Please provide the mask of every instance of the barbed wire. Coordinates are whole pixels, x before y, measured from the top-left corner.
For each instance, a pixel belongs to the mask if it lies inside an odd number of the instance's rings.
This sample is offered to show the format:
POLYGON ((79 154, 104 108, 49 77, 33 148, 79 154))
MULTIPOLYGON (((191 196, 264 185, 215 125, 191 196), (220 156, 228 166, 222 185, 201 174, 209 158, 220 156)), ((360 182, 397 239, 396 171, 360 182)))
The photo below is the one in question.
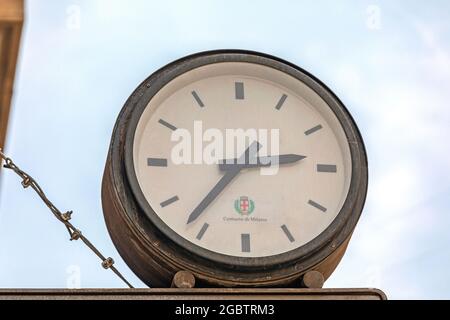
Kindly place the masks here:
POLYGON ((27 173, 19 168, 13 161, 13 160, 5 155, 0 147, 0 158, 5 161, 4 168, 12 170, 15 173, 22 178, 22 183, 23 188, 31 187, 38 195, 53 214, 60 222, 64 224, 70 235, 70 241, 76 240, 80 240, 103 261, 101 264, 104 269, 110 269, 124 282, 131 288, 134 288, 114 266, 114 260, 110 257, 106 258, 89 240, 89 239, 82 234, 81 230, 78 229, 70 222, 73 211, 62 212, 49 200, 44 192, 37 182, 27 173))

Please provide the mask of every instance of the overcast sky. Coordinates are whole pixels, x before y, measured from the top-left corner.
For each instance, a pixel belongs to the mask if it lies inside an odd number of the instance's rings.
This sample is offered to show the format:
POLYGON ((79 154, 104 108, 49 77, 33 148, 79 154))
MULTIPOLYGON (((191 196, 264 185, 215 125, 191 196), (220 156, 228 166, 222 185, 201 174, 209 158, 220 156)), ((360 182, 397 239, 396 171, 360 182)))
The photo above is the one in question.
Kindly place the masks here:
MULTIPOLYGON (((379 287, 391 298, 450 298, 450 212, 450 105, 450 3, 446 1, 313 1, 178 1, 61 0, 57 1, 28 0, 6 151, 17 164, 34 175, 60 210, 74 209, 74 223, 107 255, 113 256, 119 268, 136 287, 145 287, 120 258, 109 237, 103 219, 100 198, 100 185, 112 128, 123 103, 138 84, 158 68, 173 60, 194 52, 222 48, 252 49, 275 55, 301 66, 321 79, 344 101, 361 130, 369 157, 369 190, 366 205, 347 252, 337 269, 326 283, 326 287, 379 287)), ((103 270, 98 259, 80 243, 68 241, 67 231, 51 214, 31 190, 24 191, 15 175, 2 169, 0 209, 0 287, 124 287, 110 272, 103 270)))

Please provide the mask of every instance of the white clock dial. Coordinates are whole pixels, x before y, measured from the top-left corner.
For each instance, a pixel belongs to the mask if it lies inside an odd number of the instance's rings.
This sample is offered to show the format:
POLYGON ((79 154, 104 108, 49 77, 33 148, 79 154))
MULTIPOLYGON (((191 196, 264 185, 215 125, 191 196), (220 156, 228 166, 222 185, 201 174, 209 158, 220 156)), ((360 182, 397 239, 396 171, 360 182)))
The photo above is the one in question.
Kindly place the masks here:
MULTIPOLYGON (((152 98, 142 114, 138 123, 133 144, 133 158, 136 177, 145 199, 159 218, 178 235, 197 246, 221 254, 242 257, 266 257, 288 252, 304 245, 318 236, 331 224, 338 214, 347 196, 352 171, 350 149, 343 129, 335 114, 313 90, 298 80, 278 70, 257 64, 238 62, 224 62, 196 68, 170 81, 152 98), (215 127, 225 134, 225 129, 279 129, 279 154, 305 156, 300 160, 285 165, 280 164, 278 172, 273 175, 262 175, 260 168, 247 168, 240 171, 201 212, 194 220, 187 223, 194 210, 228 171, 220 171, 218 164, 175 164, 172 158, 172 150, 178 142, 170 141, 174 130, 182 128, 194 133, 194 121, 202 121, 203 130, 215 127)), ((237 157, 245 151, 245 145, 237 151, 237 157)))

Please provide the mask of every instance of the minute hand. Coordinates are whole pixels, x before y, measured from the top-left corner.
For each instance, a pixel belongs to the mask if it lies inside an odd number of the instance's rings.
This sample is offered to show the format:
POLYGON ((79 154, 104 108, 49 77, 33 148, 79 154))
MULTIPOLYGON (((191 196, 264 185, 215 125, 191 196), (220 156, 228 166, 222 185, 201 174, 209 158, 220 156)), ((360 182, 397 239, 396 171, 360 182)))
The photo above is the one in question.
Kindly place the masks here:
POLYGON ((233 168, 239 167, 241 169, 251 168, 270 167, 268 166, 279 164, 279 165, 284 164, 294 163, 303 159, 307 157, 305 156, 294 154, 283 154, 285 155, 273 156, 266 156, 258 157, 252 160, 254 161, 243 163, 238 163, 237 159, 222 160, 219 164, 219 169, 222 171, 227 171, 233 168))
MULTIPOLYGON (((209 205, 234 178, 238 175, 241 170, 241 167, 236 166, 226 172, 219 181, 200 203, 191 213, 188 218, 187 224, 188 224, 196 220, 209 205)), ((240 158, 240 160, 254 157, 261 146, 258 142, 254 142, 244 153, 240 158)))

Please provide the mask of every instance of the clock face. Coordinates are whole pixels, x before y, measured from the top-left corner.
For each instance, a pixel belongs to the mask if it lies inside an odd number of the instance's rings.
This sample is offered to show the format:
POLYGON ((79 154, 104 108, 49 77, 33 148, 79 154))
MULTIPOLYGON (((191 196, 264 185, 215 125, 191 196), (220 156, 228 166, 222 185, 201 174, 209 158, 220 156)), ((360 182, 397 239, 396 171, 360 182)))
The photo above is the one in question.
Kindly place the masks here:
POLYGON ((243 62, 222 62, 199 66, 172 78, 153 95, 141 113, 133 129, 131 142, 132 174, 147 216, 171 239, 195 253, 209 253, 242 258, 269 257, 286 253, 300 248, 321 235, 336 219, 348 195, 352 173, 352 164, 350 150, 344 129, 334 112, 320 95, 303 81, 275 68, 260 64, 243 62), (208 138, 208 132, 220 133, 223 138, 223 156, 216 159, 247 159, 239 164, 206 161, 204 155, 213 141, 208 138), (245 137, 245 143, 237 143, 233 150, 227 149, 227 131, 238 129, 249 132, 266 133, 245 137), (262 159, 278 159, 279 165, 271 171, 261 164, 262 159), (191 134, 191 141, 180 138, 180 132, 191 134), (182 152, 184 163, 180 163, 180 145, 189 146, 182 152), (255 160, 252 167, 250 159, 255 160))

